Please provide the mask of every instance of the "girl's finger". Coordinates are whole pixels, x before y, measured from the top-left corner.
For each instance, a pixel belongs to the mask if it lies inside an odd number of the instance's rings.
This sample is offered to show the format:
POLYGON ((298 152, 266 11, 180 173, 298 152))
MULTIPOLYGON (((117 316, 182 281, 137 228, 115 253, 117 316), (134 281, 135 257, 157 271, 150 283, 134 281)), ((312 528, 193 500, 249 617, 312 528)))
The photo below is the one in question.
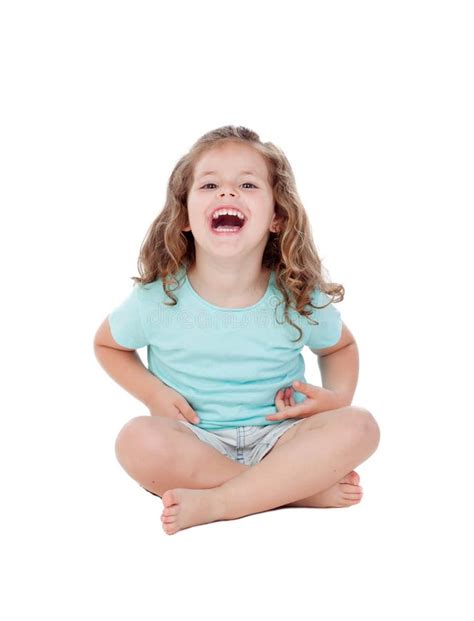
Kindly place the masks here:
POLYGON ((282 390, 279 390, 276 395, 275 402, 276 407, 278 411, 279 411, 285 407, 285 404, 282 397, 283 395, 282 390))

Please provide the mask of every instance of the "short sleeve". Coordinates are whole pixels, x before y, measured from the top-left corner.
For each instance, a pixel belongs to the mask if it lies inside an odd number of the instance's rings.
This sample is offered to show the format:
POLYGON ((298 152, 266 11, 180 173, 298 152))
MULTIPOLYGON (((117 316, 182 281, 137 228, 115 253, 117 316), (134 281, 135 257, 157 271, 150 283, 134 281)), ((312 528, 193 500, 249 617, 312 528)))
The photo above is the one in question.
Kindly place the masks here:
MULTIPOLYGON (((318 321, 318 325, 309 322, 309 336, 306 344, 312 349, 323 349, 334 345, 339 341, 342 331, 342 320, 340 311, 332 303, 322 309, 312 309, 311 319, 318 321)), ((311 301, 313 305, 322 306, 328 303, 332 299, 326 294, 317 288, 311 297, 311 301)))
POLYGON ((140 285, 135 285, 130 293, 121 304, 114 308, 108 316, 109 324, 112 336, 118 344, 130 349, 136 349, 147 346, 149 342, 144 332, 141 318, 140 303, 140 285))

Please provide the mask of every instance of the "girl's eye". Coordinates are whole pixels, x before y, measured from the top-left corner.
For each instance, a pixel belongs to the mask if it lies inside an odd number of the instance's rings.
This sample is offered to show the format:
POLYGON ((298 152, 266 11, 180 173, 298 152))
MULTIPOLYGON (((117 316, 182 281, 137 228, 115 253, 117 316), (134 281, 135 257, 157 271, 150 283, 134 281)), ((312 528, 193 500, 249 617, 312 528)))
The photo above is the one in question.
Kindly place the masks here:
MULTIPOLYGON (((241 185, 251 185, 256 188, 255 184, 254 184, 250 182, 245 182, 245 183, 241 185)), ((206 188, 206 186, 213 185, 217 185, 213 183, 208 183, 201 187, 203 188, 200 189, 206 188)))

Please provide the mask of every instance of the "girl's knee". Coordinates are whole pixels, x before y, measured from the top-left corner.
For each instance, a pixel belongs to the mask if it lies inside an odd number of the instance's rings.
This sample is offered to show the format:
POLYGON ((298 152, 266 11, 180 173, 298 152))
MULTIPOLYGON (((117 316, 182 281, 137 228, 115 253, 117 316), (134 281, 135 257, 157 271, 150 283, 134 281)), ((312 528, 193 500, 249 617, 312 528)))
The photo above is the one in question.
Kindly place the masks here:
MULTIPOLYGON (((115 443, 115 452, 118 460, 122 462, 132 455, 142 454, 143 456, 147 451, 151 451, 157 456, 165 451, 166 443, 162 438, 163 434, 160 431, 161 426, 157 420, 153 420, 151 416, 139 416, 131 419, 124 425, 118 434, 115 443)), ((167 430, 163 429, 163 432, 167 430)))
POLYGON ((380 428, 375 418, 371 413, 366 410, 365 422, 364 423, 364 428, 367 439, 372 443, 373 450, 376 449, 380 441, 380 428))
POLYGON ((374 416, 365 408, 353 406, 351 409, 351 420, 353 424, 353 429, 361 434, 364 439, 374 444, 376 449, 380 440, 380 428, 374 416))

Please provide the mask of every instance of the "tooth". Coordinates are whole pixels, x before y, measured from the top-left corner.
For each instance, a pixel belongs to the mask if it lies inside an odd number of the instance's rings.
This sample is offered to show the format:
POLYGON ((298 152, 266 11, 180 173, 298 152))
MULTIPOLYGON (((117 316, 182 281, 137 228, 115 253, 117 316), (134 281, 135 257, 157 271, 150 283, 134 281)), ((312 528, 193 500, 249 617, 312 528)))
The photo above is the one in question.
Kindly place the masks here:
POLYGON ((221 210, 217 210, 213 215, 213 219, 217 218, 221 215, 225 215, 227 214, 234 215, 238 217, 243 220, 245 219, 244 215, 238 211, 236 210, 223 209, 221 210))

